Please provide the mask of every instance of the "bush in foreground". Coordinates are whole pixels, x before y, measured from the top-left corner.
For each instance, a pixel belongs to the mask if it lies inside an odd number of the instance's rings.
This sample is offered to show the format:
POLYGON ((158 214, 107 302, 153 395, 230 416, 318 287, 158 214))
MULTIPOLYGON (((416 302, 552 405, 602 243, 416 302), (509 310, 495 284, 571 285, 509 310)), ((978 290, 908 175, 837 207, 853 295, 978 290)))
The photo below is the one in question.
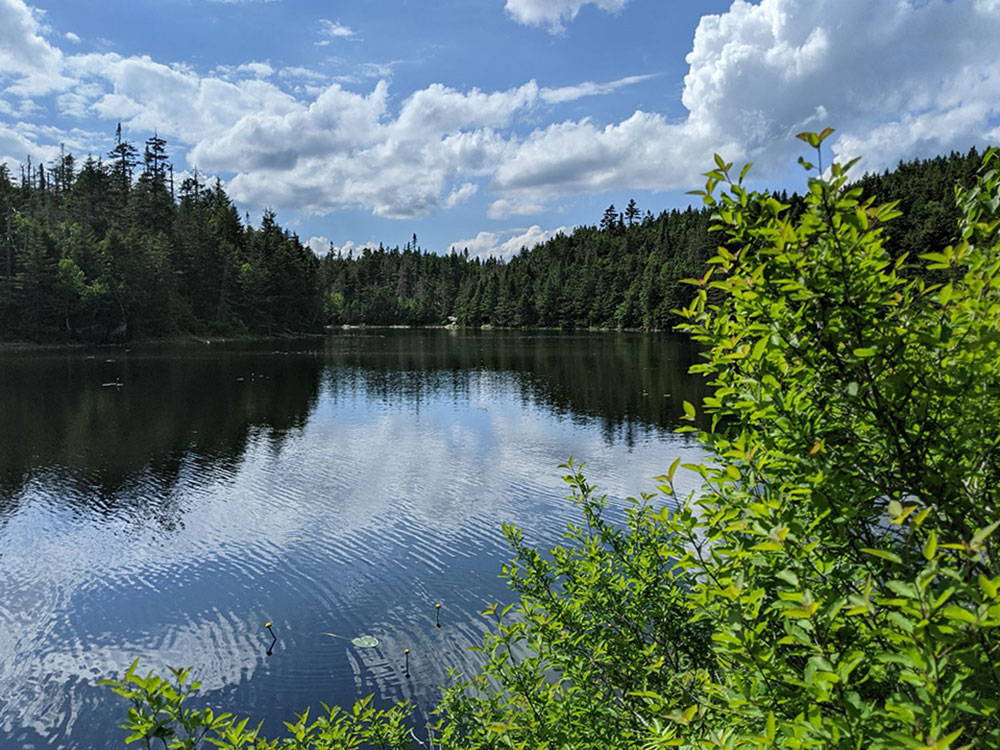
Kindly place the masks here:
MULTIPOLYGON (((505 528, 515 558, 504 571, 519 600, 496 615, 499 624, 483 645, 488 661, 481 672, 446 689, 428 744, 441 750, 491 748, 944 748, 1000 746, 1000 585, 997 500, 1000 488, 1000 159, 990 150, 974 188, 955 188, 962 219, 955 244, 917 258, 891 258, 883 246, 885 226, 897 214, 892 204, 876 205, 847 184, 848 164, 809 179, 804 211, 793 219, 775 197, 748 191, 720 158, 700 195, 715 212, 721 246, 685 315, 685 329, 706 347, 705 363, 696 367, 712 384, 699 437, 714 457, 702 465, 671 466, 653 493, 632 501, 624 527, 604 520, 605 502, 572 463, 565 468, 583 522, 568 530, 567 543, 544 554, 526 545, 517 529, 505 528), (673 477, 682 469, 699 473, 703 486, 689 497, 676 497, 673 477)), ((196 747, 202 738, 224 748, 406 748, 405 706, 377 712, 367 704, 289 725, 290 737, 266 742, 233 718, 182 709, 184 672, 171 683, 131 672, 114 687, 134 703, 126 727, 138 741, 160 736, 169 747, 196 747)), ((799 136, 819 151, 827 132, 799 136)), ((685 403, 685 417, 694 421, 696 408, 685 403)))

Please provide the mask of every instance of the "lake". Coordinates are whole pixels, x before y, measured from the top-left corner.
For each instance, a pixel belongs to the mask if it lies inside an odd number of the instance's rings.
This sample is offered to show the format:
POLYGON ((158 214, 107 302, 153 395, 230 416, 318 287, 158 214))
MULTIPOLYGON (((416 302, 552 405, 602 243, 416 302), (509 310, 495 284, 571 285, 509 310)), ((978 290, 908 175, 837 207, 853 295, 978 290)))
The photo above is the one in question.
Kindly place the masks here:
POLYGON ((209 704, 263 719, 265 732, 278 733, 297 711, 323 702, 346 704, 373 692, 379 704, 410 698, 422 724, 452 666, 474 671, 479 659, 467 648, 480 642, 490 623, 480 612, 489 603, 513 600, 497 573, 509 554, 499 526, 516 523, 536 545, 556 544, 574 513, 558 466, 572 455, 620 512, 625 497, 649 489, 677 455, 696 461, 702 454, 692 439, 674 434, 682 400, 699 401, 702 386, 686 372, 697 352, 685 338, 636 334, 357 330, 306 341, 250 344, 145 345, 124 350, 0 353, 0 748, 99 748, 120 746, 126 705, 96 681, 119 674, 138 656, 144 669, 191 665, 209 704), (379 647, 365 650, 327 634, 377 636, 379 647), (402 649, 411 648, 409 677, 404 671, 402 649), (278 637, 271 656, 267 620, 278 637), (443 603, 436 628, 435 602, 443 603))

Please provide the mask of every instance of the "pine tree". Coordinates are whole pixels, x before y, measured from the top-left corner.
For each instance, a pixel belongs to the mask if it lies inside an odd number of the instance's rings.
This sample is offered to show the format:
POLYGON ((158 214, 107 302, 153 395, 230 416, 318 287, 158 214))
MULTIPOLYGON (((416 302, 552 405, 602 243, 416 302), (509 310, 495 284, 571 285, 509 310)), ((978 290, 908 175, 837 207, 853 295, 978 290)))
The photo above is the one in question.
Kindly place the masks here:
POLYGON ((113 162, 113 172, 117 179, 120 191, 123 196, 127 195, 131 187, 133 171, 138 161, 138 153, 135 147, 129 142, 123 139, 121 123, 118 123, 116 130, 116 146, 109 152, 108 156, 113 162))
POLYGON ((145 142, 144 158, 145 174, 149 176, 155 181, 159 183, 165 184, 166 180, 168 165, 168 156, 166 152, 166 141, 155 134, 145 142))
POLYGON ((629 200, 624 213, 625 219, 628 225, 632 226, 640 214, 640 212, 637 206, 636 202, 634 198, 629 200))
POLYGON ((600 223, 600 229, 607 232, 611 230, 616 226, 618 219, 618 213, 613 203, 605 210, 600 223))

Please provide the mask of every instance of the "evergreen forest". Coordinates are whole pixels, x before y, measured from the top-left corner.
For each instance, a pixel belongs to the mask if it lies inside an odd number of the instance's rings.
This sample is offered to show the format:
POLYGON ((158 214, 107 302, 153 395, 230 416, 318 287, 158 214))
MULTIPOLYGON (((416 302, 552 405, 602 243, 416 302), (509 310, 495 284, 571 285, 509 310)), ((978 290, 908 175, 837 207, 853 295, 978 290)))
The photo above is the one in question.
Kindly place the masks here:
MULTIPOLYGON (((324 325, 438 325, 666 330, 678 323, 676 311, 690 303, 695 290, 682 280, 702 277, 717 244, 709 231, 711 212, 706 207, 645 213, 630 199, 622 212, 610 205, 596 226, 583 226, 506 260, 470 258, 468 251, 439 254, 420 247, 415 236, 407 244, 319 258, 267 210, 256 228, 237 208, 218 181, 203 181, 197 173, 175 182, 165 140, 154 134, 139 149, 123 137, 119 126, 114 147, 105 157, 80 160, 65 152, 52 164, 22 164, 19 176, 0 164, 0 340, 113 342, 195 335, 282 335, 322 331, 324 325)), ((893 256, 948 244, 958 218, 952 194, 954 184, 970 184, 982 156, 974 151, 899 164, 894 170, 862 177, 857 186, 882 201, 898 201, 901 214, 888 241, 893 256)), ((803 197, 779 194, 794 216, 803 209, 803 197)))

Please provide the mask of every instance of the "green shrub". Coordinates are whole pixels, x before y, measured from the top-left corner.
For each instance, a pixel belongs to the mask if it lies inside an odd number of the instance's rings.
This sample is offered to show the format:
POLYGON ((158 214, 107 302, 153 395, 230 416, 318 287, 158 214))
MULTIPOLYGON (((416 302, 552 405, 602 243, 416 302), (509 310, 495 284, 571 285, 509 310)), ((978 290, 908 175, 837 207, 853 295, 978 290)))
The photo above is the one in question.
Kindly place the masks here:
MULTIPOLYGON (((892 205, 874 205, 846 182, 850 164, 809 179, 804 210, 791 220, 787 207, 770 195, 749 192, 719 157, 701 197, 715 212, 721 246, 685 315, 685 329, 706 348, 705 362, 695 368, 711 382, 699 436, 714 457, 702 465, 671 466, 653 494, 631 501, 624 527, 604 519, 605 502, 572 463, 564 467, 583 521, 568 531, 567 543, 543 554, 525 544, 518 529, 504 528, 515 554, 505 573, 519 600, 495 615, 499 624, 483 645, 487 663, 481 672, 446 689, 430 743, 441 750, 488 748, 903 748, 1000 747, 1000 588, 997 501, 1000 481, 1000 159, 989 151, 976 186, 955 191, 963 217, 955 244, 917 258, 891 258, 883 246, 885 227, 897 213, 892 205), (682 499, 675 495, 674 475, 681 469, 699 473, 701 489, 682 499)), ((361 735, 343 713, 328 719, 356 738, 353 745, 334 733, 266 744, 247 734, 246 747, 402 747, 404 708, 381 713, 369 711, 361 735)), ((168 726, 211 727, 218 717, 176 715, 179 700, 144 689, 125 690, 135 705, 127 728, 143 739, 168 726)), ((800 136, 819 151, 830 131, 800 136)), ((694 422, 696 408, 685 403, 685 417, 694 422)))
POLYGON ((240 719, 229 713, 216 714, 210 708, 196 709, 184 705, 198 690, 200 683, 189 681, 189 670, 170 668, 172 679, 165 679, 153 673, 143 676, 137 673, 138 660, 128 669, 121 680, 106 680, 102 683, 131 703, 128 717, 122 728, 128 732, 125 743, 141 741, 146 748, 158 747, 187 750, 210 746, 232 750, 305 750, 311 748, 334 748, 344 750, 375 746, 383 750, 399 750, 410 747, 411 732, 405 723, 409 713, 408 704, 399 704, 387 710, 371 708, 371 697, 358 701, 351 711, 343 711, 338 707, 324 707, 325 712, 312 721, 307 710, 292 723, 285 723, 289 736, 275 741, 259 737, 260 725, 248 728, 249 718, 240 719))

